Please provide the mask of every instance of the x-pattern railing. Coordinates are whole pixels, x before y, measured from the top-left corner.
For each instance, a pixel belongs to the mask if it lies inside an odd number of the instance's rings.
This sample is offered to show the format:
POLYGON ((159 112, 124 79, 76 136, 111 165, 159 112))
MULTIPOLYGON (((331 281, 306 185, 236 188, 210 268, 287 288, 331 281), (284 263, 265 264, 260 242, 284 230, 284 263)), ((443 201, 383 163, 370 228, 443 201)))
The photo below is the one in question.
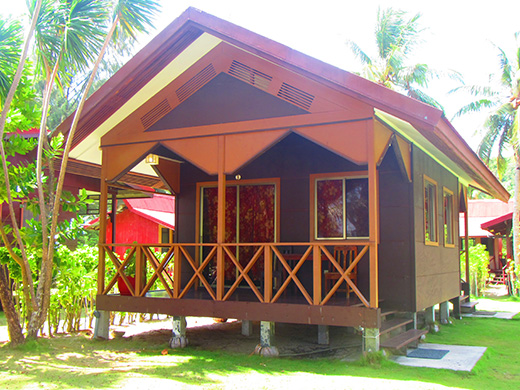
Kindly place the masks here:
MULTIPOLYGON (((204 287, 211 299, 225 301, 230 299, 243 281, 261 303, 277 303, 284 295, 292 281, 295 286, 295 291, 303 296, 309 305, 324 305, 329 302, 343 282, 347 283, 353 292, 366 307, 371 306, 349 275, 369 250, 369 244, 363 243, 359 252, 347 269, 343 269, 325 245, 312 243, 256 243, 251 244, 100 244, 103 260, 107 255, 115 269, 115 273, 105 286, 103 277, 103 285, 99 292, 104 295, 109 294, 120 278, 124 281, 132 296, 144 297, 158 279, 170 298, 177 299, 185 298, 190 290, 204 287), (221 256, 236 269, 236 278, 227 285, 227 289, 222 288, 223 293, 219 296, 218 290, 207 277, 210 264, 215 265, 218 256, 221 256), (323 266, 330 262, 339 276, 332 288, 322 296, 321 280, 323 266), (301 280, 301 269, 307 261, 313 262, 313 285, 308 289, 301 280), (253 267, 264 260, 263 286, 258 287, 250 274, 253 267), (136 273, 136 284, 132 285, 125 272, 134 256, 137 270, 143 270, 136 273), (250 259, 239 259, 235 249, 240 246, 254 247, 253 253, 250 259), (130 247, 123 259, 119 259, 113 250, 114 246, 130 247), (298 255, 282 253, 281 247, 299 247, 303 253, 298 255), (182 266, 190 267, 191 276, 185 284, 181 283, 182 266), (274 270, 282 271, 284 276, 279 286, 273 286, 274 270), (148 278, 142 276, 148 264, 152 272, 148 278), (167 248, 166 254, 160 257, 156 251, 159 248, 167 248), (166 269, 173 264, 173 276, 166 269), (206 248, 205 255, 200 248, 206 248)), ((217 276, 216 281, 223 280, 217 276)))

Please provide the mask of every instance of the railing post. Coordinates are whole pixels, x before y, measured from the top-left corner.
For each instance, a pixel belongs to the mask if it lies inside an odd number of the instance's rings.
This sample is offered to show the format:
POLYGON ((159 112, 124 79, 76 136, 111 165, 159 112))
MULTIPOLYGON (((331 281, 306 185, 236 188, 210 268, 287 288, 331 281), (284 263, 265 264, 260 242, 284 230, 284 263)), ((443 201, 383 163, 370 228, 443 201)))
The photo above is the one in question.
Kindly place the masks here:
POLYGON ((313 248, 313 305, 319 305, 322 300, 322 269, 321 250, 318 245, 314 245, 313 248))
POLYGON ((176 300, 179 297, 181 289, 181 263, 182 263, 180 246, 176 245, 174 249, 174 271, 173 280, 174 284, 173 289, 173 295, 176 300))
POLYGON ((105 288, 105 250, 104 246, 100 244, 98 248, 99 248, 98 261, 98 268, 97 289, 97 294, 100 295, 102 294, 105 288))
POLYGON ((141 246, 137 246, 135 256, 136 256, 135 261, 136 262, 135 267, 135 296, 140 296, 141 291, 143 290, 144 282, 143 273, 145 272, 143 258, 143 252, 141 246))
POLYGON ((264 303, 270 303, 272 299, 273 278, 273 274, 272 251, 270 245, 265 245, 264 248, 264 303))

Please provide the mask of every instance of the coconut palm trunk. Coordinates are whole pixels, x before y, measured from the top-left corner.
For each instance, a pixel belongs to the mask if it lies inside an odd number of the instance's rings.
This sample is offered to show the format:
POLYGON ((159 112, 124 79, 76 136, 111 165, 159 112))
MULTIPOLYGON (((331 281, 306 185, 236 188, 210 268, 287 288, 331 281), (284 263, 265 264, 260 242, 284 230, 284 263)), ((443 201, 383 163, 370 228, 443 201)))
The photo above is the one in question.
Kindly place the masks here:
MULTIPOLYGON (((11 191, 8 172, 6 155, 3 142, 4 138, 4 133, 7 116, 16 90, 21 79, 31 40, 34 33, 42 3, 42 0, 37 0, 30 27, 26 37, 21 57, 1 114, 0 121, 0 153, 1 157, 8 201, 8 206, 14 234, 22 253, 22 258, 18 260, 22 270, 22 275, 25 282, 31 295, 31 305, 35 310, 34 288, 31 271, 18 226, 10 192, 11 191)), ((8 331, 12 345, 23 343, 25 339, 20 324, 20 320, 14 308, 11 292, 7 285, 8 281, 6 273, 0 274, 0 296, 8 324, 8 331)), ((6 238, 2 235, 3 243, 7 245, 6 238)))

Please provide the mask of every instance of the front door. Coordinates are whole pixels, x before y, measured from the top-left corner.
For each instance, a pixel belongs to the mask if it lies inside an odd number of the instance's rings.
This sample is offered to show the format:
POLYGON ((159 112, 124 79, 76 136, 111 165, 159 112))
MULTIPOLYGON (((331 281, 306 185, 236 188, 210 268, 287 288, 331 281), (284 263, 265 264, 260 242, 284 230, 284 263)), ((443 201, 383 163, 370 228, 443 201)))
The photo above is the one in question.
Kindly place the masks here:
MULTIPOLYGON (((226 192, 225 243, 254 243, 275 242, 276 232, 275 220, 276 206, 276 184, 235 184, 227 186, 226 192)), ((201 243, 215 243, 217 238, 217 216, 218 192, 216 187, 203 187, 201 196, 202 204, 201 243)), ((241 246, 233 251, 242 267, 247 265, 257 249, 253 246, 241 246)), ((254 280, 261 281, 264 267, 262 259, 258 259, 248 275, 254 280)), ((230 259, 226 257, 225 264, 225 277, 227 283, 236 279, 236 268, 230 259)))

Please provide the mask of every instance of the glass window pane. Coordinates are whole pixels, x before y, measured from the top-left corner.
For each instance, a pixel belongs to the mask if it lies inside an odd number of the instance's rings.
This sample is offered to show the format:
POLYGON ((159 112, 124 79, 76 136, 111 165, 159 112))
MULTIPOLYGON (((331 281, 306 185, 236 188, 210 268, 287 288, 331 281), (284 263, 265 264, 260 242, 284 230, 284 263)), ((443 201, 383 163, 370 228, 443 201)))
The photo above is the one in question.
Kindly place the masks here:
POLYGON ((428 242, 437 242, 436 225, 437 227, 436 214, 436 187, 433 183, 426 181, 424 189, 424 200, 425 228, 425 240, 428 242))
POLYGON ((364 178, 357 179, 346 179, 346 193, 347 203, 346 201, 347 218, 346 223, 347 237, 368 237, 369 235, 368 195, 368 179, 364 178))
POLYGON ((454 244, 453 231, 453 195, 449 193, 445 192, 444 195, 444 224, 445 244, 452 245, 454 244))
POLYGON ((317 216, 317 238, 344 238, 344 219, 343 212, 344 208, 343 201, 343 182, 342 178, 337 180, 321 180, 316 182, 317 216))

